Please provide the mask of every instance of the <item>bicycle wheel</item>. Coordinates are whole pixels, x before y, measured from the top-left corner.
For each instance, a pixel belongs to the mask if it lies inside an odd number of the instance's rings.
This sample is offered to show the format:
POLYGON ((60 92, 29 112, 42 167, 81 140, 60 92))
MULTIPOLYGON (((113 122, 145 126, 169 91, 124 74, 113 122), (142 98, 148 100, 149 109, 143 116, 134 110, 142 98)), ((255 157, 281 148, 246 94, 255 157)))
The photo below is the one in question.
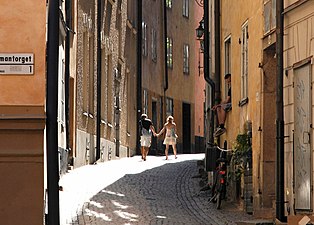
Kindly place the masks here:
POLYGON ((217 192, 216 201, 217 199, 216 205, 216 209, 220 209, 221 208, 221 204, 222 196, 220 192, 217 192))
POLYGON ((217 202, 217 192, 212 198, 212 201, 210 202, 215 203, 217 202))

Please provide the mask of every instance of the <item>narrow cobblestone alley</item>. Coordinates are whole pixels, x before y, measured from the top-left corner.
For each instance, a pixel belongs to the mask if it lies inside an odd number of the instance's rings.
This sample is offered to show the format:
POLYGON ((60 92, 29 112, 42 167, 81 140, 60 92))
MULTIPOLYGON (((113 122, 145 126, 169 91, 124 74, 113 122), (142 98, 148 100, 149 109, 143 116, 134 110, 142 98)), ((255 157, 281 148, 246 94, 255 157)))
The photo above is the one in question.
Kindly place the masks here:
MULTIPOLYGON (((101 190, 88 201, 84 203, 82 211, 80 211, 72 224, 87 225, 113 224, 117 225, 128 224, 148 225, 167 224, 171 225, 182 224, 189 224, 193 225, 208 224, 218 225, 233 224, 237 221, 249 219, 249 216, 239 211, 229 204, 223 202, 222 210, 216 210, 214 205, 208 202, 209 192, 200 192, 199 182, 201 178, 192 178, 198 174, 197 159, 192 155, 180 155, 176 161, 173 157, 167 161, 162 157, 149 157, 147 161, 143 162, 138 156, 128 160, 133 163, 124 176, 101 190), (145 166, 153 163, 155 167, 137 173, 141 167, 145 166)), ((104 180, 106 178, 104 173, 104 180)))

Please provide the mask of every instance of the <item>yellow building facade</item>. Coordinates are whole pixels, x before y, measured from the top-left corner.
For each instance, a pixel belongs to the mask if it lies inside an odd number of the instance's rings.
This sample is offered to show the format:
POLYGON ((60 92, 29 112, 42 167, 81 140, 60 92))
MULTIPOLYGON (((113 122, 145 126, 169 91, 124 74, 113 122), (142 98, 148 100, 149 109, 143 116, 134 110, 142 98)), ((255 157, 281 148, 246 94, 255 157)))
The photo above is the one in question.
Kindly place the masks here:
MULTIPOLYGON (((270 218, 274 217, 275 203, 275 182, 276 128, 275 123, 276 109, 275 92, 276 64, 274 42, 273 36, 274 28, 265 31, 266 24, 273 22, 272 17, 265 19, 265 15, 271 16, 267 10, 271 13, 274 6, 273 1, 249 1, 245 0, 235 1, 222 0, 216 2, 220 2, 220 55, 220 74, 216 74, 217 69, 214 59, 216 60, 214 49, 212 51, 212 77, 218 76, 220 81, 220 95, 221 99, 225 99, 227 95, 227 88, 223 75, 231 73, 232 100, 232 110, 227 113, 226 125, 226 133, 216 139, 222 148, 225 144, 228 149, 235 149, 237 136, 245 134, 249 134, 252 150, 252 158, 242 165, 244 169, 242 177, 237 183, 230 186, 231 198, 239 203, 247 213, 253 214, 255 217, 270 218)), ((216 41, 214 32, 215 21, 211 21, 211 28, 213 35, 211 38, 211 45, 214 46, 216 41)), ((214 9, 215 5, 211 5, 212 15, 214 15, 214 9)), ((214 20, 214 16, 210 17, 214 20)))
MULTIPOLYGON (((142 25, 143 39, 142 68, 143 112, 148 114, 152 120, 156 129, 160 131, 166 121, 167 116, 172 115, 177 126, 177 132, 179 137, 177 145, 178 153, 194 153, 195 151, 195 80, 198 75, 197 65, 195 49, 197 44, 196 41, 195 33, 190 31, 195 29, 198 22, 195 9, 197 3, 189 1, 143 1, 143 21, 142 25)), ((163 154, 164 147, 162 144, 162 139, 154 140, 151 149, 153 153, 163 154)), ((200 110, 202 114, 197 116, 203 117, 203 112, 200 110)))

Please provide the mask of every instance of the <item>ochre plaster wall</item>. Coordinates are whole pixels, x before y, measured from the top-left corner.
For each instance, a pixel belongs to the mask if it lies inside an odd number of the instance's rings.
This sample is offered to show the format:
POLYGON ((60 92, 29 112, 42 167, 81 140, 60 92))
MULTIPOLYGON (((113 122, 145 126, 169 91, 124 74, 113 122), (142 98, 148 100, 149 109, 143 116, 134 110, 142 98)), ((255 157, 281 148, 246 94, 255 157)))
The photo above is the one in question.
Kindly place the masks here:
POLYGON ((34 54, 34 74, 28 75, 18 75, 14 74, 6 75, 0 75, 0 169, 1 186, 0 187, 0 212, 1 224, 11 225, 22 224, 20 223, 36 225, 43 224, 44 182, 44 163, 43 150, 45 119, 44 105, 45 101, 45 90, 46 80, 45 76, 46 22, 46 1, 35 0, 31 1, 21 0, 1 0, 1 6, 0 19, 1 23, 0 30, 0 53, 30 53, 34 54))

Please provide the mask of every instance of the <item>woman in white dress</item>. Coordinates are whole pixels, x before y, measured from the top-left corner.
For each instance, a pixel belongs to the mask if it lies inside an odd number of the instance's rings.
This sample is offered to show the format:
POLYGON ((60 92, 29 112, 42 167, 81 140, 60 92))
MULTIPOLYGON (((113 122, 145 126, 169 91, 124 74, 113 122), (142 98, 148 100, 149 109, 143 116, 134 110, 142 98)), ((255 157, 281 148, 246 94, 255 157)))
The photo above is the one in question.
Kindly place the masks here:
POLYGON ((159 136, 166 131, 165 139, 164 140, 163 144, 166 145, 165 151, 166 159, 167 161, 168 159, 168 154, 169 146, 172 145, 173 151, 175 158, 176 159, 177 159, 176 140, 178 136, 177 137, 176 130, 176 124, 174 123, 174 119, 172 116, 168 116, 167 121, 164 125, 161 131, 156 135, 157 137, 159 136))

